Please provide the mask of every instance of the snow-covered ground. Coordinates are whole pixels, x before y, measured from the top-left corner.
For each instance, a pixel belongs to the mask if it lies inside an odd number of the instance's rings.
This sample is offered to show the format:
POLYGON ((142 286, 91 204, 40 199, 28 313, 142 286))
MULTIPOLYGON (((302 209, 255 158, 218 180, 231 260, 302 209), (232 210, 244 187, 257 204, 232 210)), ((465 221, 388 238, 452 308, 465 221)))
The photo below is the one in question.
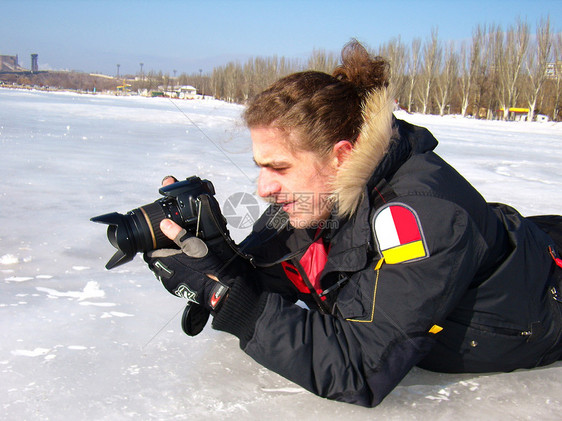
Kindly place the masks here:
MULTIPOLYGON (((117 97, 18 91, 0 89, 0 398, 0 418, 9 420, 232 419, 330 419, 334 420, 395 419, 560 419, 562 408, 562 362, 543 368, 503 374, 463 375, 437 374, 415 368, 378 408, 367 409, 320 399, 255 363, 240 350, 236 338, 208 327, 194 339, 182 334, 179 321, 184 304, 162 288, 140 258, 108 272, 103 267, 114 251, 106 239, 104 226, 89 222, 91 216, 114 211, 124 212, 157 199, 160 180, 169 173, 183 178, 195 174, 214 182, 221 205, 234 192, 254 193, 257 170, 252 162, 249 135, 239 122, 241 107, 216 101, 178 101, 133 97, 117 97)), ((450 117, 410 115, 400 112, 397 116, 430 128, 440 141, 437 151, 460 171, 491 201, 501 201, 516 206, 523 214, 562 213, 562 124, 488 122, 450 117)), ((244 237, 249 230, 230 227, 236 241, 244 237)))

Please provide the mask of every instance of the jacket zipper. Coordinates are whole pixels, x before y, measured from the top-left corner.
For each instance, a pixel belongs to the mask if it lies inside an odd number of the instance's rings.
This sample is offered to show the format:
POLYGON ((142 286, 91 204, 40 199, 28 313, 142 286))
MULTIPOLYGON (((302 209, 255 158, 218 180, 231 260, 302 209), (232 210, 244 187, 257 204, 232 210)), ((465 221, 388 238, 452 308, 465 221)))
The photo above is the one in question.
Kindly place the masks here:
POLYGON ((312 297, 320 310, 324 314, 331 314, 330 310, 326 303, 322 300, 323 296, 318 293, 310 281, 304 269, 298 260, 293 259, 293 263, 299 272, 312 297))
POLYGON ((461 321, 450 318, 452 322, 484 332, 502 335, 511 336, 517 336, 528 337, 532 335, 532 330, 520 330, 507 328, 503 328, 490 326, 479 324, 472 325, 461 322, 461 321))
POLYGON ((322 291, 319 295, 320 297, 324 297, 342 287, 349 281, 349 277, 347 275, 340 273, 339 276, 339 280, 334 284, 328 288, 322 291))

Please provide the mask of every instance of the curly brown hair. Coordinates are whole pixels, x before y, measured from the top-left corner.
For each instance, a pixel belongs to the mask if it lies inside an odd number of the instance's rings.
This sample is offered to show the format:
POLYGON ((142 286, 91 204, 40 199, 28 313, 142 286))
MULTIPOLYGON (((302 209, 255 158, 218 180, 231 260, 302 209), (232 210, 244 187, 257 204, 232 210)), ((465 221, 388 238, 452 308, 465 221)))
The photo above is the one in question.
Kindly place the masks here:
POLYGON ((354 143, 358 136, 363 123, 362 106, 365 97, 371 92, 388 86, 388 63, 381 57, 373 56, 356 40, 352 40, 342 48, 341 65, 337 67, 332 75, 316 71, 307 71, 295 73, 280 79, 251 100, 244 114, 245 123, 249 128, 264 127, 275 127, 297 135, 298 143, 289 146, 315 152, 322 156, 330 152, 334 144, 341 140, 347 140, 354 143))

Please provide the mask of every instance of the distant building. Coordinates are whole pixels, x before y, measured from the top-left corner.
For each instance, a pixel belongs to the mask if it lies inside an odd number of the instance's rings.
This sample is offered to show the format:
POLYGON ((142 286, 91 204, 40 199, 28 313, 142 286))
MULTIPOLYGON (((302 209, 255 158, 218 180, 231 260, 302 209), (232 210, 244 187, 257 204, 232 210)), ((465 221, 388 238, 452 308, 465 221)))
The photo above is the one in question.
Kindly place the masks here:
POLYGON ((17 54, 16 56, 1 55, 0 58, 0 72, 15 72, 26 71, 26 69, 25 69, 20 66, 19 67, 18 58, 17 54))
POLYGON ((562 74, 562 61, 559 61, 555 62, 551 62, 547 64, 546 73, 547 77, 551 79, 555 79, 558 76, 562 74))
MULTIPOLYGON (((13 56, 5 55, 0 55, 0 72, 9 73, 29 72, 29 70, 24 68, 19 65, 18 55, 13 56)), ((31 72, 35 73, 39 72, 38 61, 38 54, 31 54, 31 72)))
POLYGON ((187 99, 194 99, 197 94, 196 88, 192 86, 188 85, 186 85, 178 88, 176 91, 178 95, 178 98, 187 99))
POLYGON ((197 95, 197 92, 195 87, 189 85, 185 85, 175 88, 171 88, 165 91, 164 95, 171 98, 190 99, 195 99, 197 95))
POLYGON ((35 73, 39 71, 38 64, 38 54, 31 54, 31 70, 34 74, 35 73))

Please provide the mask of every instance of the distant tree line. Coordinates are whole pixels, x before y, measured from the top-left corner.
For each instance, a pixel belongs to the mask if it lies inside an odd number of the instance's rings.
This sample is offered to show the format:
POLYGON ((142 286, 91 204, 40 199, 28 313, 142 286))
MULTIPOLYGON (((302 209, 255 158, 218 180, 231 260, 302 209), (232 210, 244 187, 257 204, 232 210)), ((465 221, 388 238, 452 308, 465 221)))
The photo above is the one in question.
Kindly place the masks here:
POLYGON ((107 77, 101 77, 79 72, 68 72, 48 71, 35 74, 28 72, 4 74, 0 74, 0 81, 9 84, 16 84, 22 86, 35 87, 47 89, 69 89, 81 92, 90 92, 95 91, 99 92, 108 91, 115 91, 117 87, 123 81, 107 77))
MULTIPOLYGON (((408 111, 443 115, 452 113, 479 118, 498 118, 507 119, 510 107, 528 108, 528 119, 532 120, 537 113, 545 114, 555 120, 562 120, 562 33, 553 33, 553 29, 549 18, 543 18, 537 25, 536 32, 532 34, 528 23, 520 20, 504 30, 500 25, 476 26, 470 40, 459 43, 445 42, 439 39, 438 30, 434 29, 426 39, 416 38, 407 46, 398 37, 370 52, 386 58, 390 62, 391 79, 399 105, 408 111)), ((229 102, 243 103, 277 79, 292 72, 312 69, 331 73, 338 62, 338 57, 323 50, 315 50, 307 60, 291 60, 284 57, 258 57, 249 59, 245 63, 233 62, 214 68, 211 74, 180 75, 179 81, 197 87, 199 91, 229 102)))
POLYGON ((382 46, 378 53, 390 61, 392 79, 400 105, 409 111, 436 114, 454 113, 464 115, 472 115, 479 118, 496 118, 507 119, 509 108, 528 108, 528 119, 532 120, 538 112, 557 120, 561 120, 562 56, 562 33, 553 33, 550 18, 538 22, 535 34, 531 34, 529 25, 521 20, 504 30, 499 25, 477 26, 473 31, 472 39, 458 44, 440 42, 436 28, 424 42, 418 38, 413 40, 410 46, 404 45, 398 37, 382 46))
POLYGON ((324 50, 314 50, 310 57, 304 61, 296 59, 288 59, 284 57, 259 57, 251 58, 244 63, 236 62, 230 62, 225 65, 214 68, 211 74, 194 73, 190 74, 181 73, 176 79, 160 72, 149 72, 142 76, 140 81, 136 82, 134 88, 152 90, 160 89, 167 90, 177 86, 191 85, 197 88, 198 93, 211 96, 228 102, 243 103, 281 77, 294 72, 306 69, 312 69, 331 73, 338 62, 338 57, 332 53, 328 53, 324 50))

